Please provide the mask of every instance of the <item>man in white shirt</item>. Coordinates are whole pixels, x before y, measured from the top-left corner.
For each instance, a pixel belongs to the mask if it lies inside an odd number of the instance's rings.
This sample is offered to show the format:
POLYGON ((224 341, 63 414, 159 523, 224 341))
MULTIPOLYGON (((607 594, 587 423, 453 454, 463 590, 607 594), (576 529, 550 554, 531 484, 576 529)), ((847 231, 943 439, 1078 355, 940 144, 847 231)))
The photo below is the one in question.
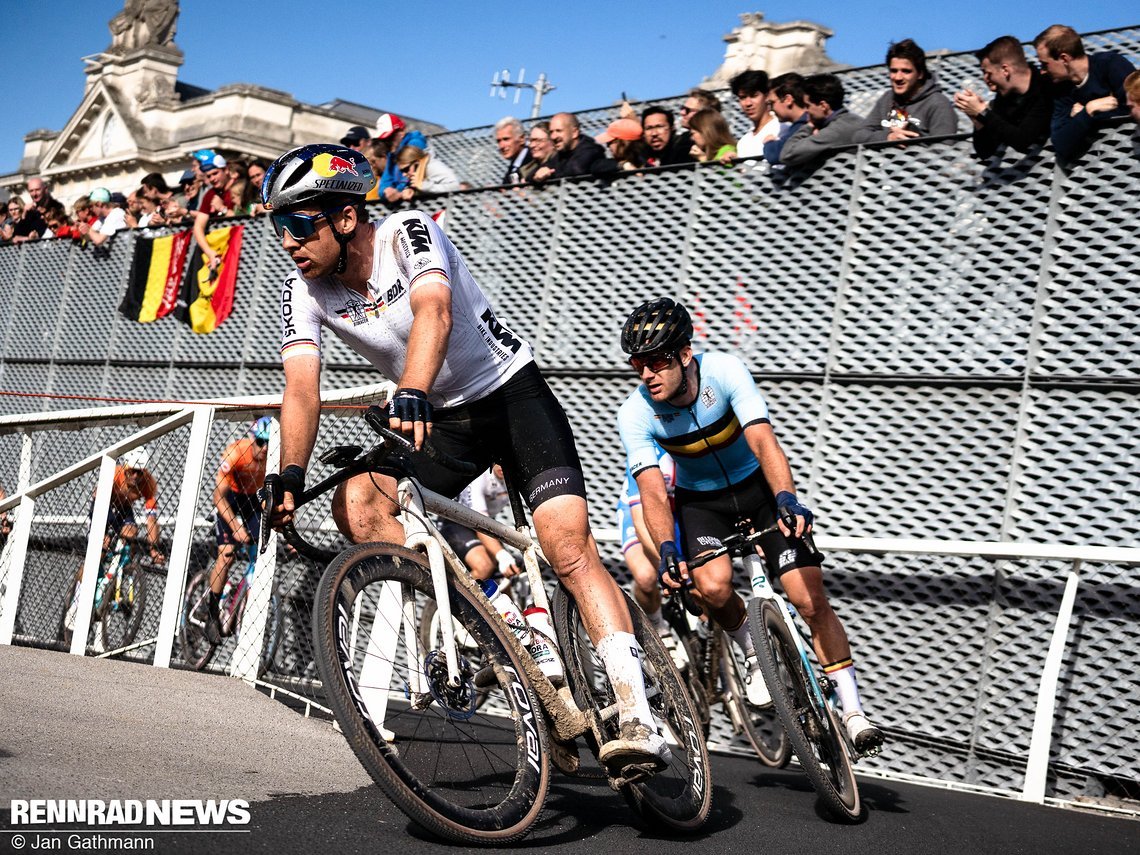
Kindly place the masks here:
POLYGON ((778 138, 780 130, 780 121, 769 111, 768 104, 769 79, 766 72, 758 70, 747 70, 733 77, 729 84, 742 112, 752 124, 752 128, 737 141, 737 156, 741 158, 763 156, 763 142, 778 138))
POLYGON ((92 209, 100 219, 93 225, 79 224, 80 234, 86 237, 95 245, 102 245, 119 230, 127 228, 125 210, 112 200, 112 195, 106 188, 97 188, 90 194, 89 199, 92 204, 92 209))

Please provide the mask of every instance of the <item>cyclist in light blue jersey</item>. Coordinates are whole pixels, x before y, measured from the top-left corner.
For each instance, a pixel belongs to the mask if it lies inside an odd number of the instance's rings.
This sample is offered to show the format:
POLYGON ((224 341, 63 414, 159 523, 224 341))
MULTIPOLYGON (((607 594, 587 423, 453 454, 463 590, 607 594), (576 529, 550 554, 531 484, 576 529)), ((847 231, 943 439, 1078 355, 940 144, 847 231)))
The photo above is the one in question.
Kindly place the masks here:
MULTIPOLYGON (((711 352, 696 354, 691 347, 692 324, 686 308, 665 297, 636 307, 623 327, 621 343, 642 383, 619 408, 618 423, 630 470, 637 483, 648 533, 661 557, 659 569, 662 584, 675 589, 690 581, 685 556, 696 557, 719 547, 741 519, 749 519, 758 531, 779 521, 779 528, 759 543, 771 575, 779 577, 787 597, 811 627, 816 654, 836 686, 843 708, 846 728, 860 754, 877 750, 884 736, 863 713, 847 634, 826 596, 821 569, 822 557, 799 538, 812 527, 813 513, 798 500, 790 467, 773 429, 766 404, 743 362, 733 355, 711 352), (668 451, 676 463, 675 508, 681 531, 681 544, 674 540, 675 517, 656 458, 656 445, 668 451), (780 520, 795 516, 794 533, 780 520), (670 578, 674 568, 682 581, 670 578)), ((755 657, 744 601, 733 589, 731 559, 726 555, 695 570, 692 575, 698 601, 744 652, 748 669, 746 685, 749 702, 760 707, 771 703, 755 657)))
MULTIPOLYGON (((625 473, 626 483, 617 503, 617 519, 623 557, 634 581, 633 596, 667 643, 668 648, 672 642, 672 637, 662 614, 661 590, 658 581, 656 567, 660 559, 655 545, 645 525, 638 485, 627 468, 625 473)), ((668 495, 671 499, 674 487, 674 465, 670 456, 658 447, 656 453, 656 463, 664 478, 668 495)))

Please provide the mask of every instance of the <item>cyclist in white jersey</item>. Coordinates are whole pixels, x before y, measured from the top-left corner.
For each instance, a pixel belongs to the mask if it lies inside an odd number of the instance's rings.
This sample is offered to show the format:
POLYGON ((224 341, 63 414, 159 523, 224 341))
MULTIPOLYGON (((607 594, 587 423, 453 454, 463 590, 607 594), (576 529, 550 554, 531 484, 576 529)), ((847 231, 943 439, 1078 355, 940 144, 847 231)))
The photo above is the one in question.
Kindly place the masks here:
MULTIPOLYGON (((772 576, 778 576, 788 598, 811 627, 815 650, 825 671, 836 684, 848 732, 860 754, 878 751, 884 734, 868 720, 862 708, 848 637, 825 592, 821 567, 822 557, 799 536, 812 529, 813 515, 797 498, 791 469, 773 430, 765 402, 743 362, 731 354, 692 352, 693 325, 685 307, 664 297, 636 307, 623 326, 620 344, 643 382, 619 409, 618 423, 630 470, 638 485, 646 524, 661 560, 659 572, 662 584, 674 589, 690 579, 684 559, 717 549, 743 518, 762 530, 777 520, 779 529, 761 539, 759 546, 772 576), (674 513, 658 463, 659 447, 671 453, 675 464, 674 513), (681 545, 675 541, 675 518, 680 523, 681 545), (674 581, 667 571, 678 568, 682 581, 674 581), (794 533, 782 520, 795 517, 794 533)), ((750 703, 760 707, 772 703, 758 666, 743 601, 733 588, 731 558, 723 555, 692 572, 698 600, 746 655, 746 691, 750 703)))
MULTIPOLYGON (((321 330, 325 326, 399 385, 389 405, 390 426, 421 446, 428 432, 436 448, 483 468, 500 462, 523 490, 542 549, 581 611, 582 619, 619 700, 619 735, 600 748, 599 759, 617 771, 637 762, 667 766, 671 754, 653 719, 646 695, 639 650, 622 593, 601 562, 589 525, 584 480, 569 423, 533 360, 529 345, 497 319, 456 248, 432 219, 417 211, 400 212, 369 223, 363 201, 376 179, 363 154, 332 144, 311 144, 285 153, 266 170, 261 197, 283 247, 296 266, 283 283, 281 308, 283 365, 286 383, 282 401, 281 474, 285 494, 271 521, 276 528, 289 522, 316 439, 320 412, 321 330)), ((402 544, 405 536, 386 495, 396 495, 395 479, 386 475, 361 475, 339 486, 333 499, 333 515, 339 527, 354 542, 383 541, 402 544)), ((416 465, 418 479, 437 493, 455 496, 471 480, 423 458, 416 465)))

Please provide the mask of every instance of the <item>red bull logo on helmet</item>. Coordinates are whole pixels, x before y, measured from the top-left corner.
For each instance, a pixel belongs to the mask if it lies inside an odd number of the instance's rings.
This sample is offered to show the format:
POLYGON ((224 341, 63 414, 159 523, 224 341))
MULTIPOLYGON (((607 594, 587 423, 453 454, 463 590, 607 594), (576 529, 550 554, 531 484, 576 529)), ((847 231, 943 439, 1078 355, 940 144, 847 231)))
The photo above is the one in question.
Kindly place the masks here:
POLYGON ((360 177, 362 169, 366 174, 370 174, 370 170, 366 163, 358 166, 351 161, 336 154, 324 153, 315 156, 312 161, 312 170, 324 178, 331 178, 343 174, 360 177))

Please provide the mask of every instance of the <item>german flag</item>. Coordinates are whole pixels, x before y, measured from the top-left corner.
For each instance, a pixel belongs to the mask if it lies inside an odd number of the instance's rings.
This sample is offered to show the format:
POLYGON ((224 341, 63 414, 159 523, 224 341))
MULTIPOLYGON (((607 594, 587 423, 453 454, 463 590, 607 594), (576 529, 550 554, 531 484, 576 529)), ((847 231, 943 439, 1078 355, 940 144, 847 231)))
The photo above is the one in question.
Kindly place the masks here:
POLYGON ((214 230, 207 234, 207 241, 221 259, 217 267, 212 271, 207 264, 205 254, 196 249, 190 255, 190 263, 184 279, 176 313, 176 317, 188 324, 195 333, 204 334, 212 332, 228 318, 232 310, 239 263, 243 226, 238 225, 214 230))
POLYGON ((187 251, 192 241, 192 234, 189 230, 174 234, 155 238, 140 236, 136 239, 127 290, 119 309, 120 313, 132 320, 147 323, 166 316, 175 308, 183 276, 187 251))

